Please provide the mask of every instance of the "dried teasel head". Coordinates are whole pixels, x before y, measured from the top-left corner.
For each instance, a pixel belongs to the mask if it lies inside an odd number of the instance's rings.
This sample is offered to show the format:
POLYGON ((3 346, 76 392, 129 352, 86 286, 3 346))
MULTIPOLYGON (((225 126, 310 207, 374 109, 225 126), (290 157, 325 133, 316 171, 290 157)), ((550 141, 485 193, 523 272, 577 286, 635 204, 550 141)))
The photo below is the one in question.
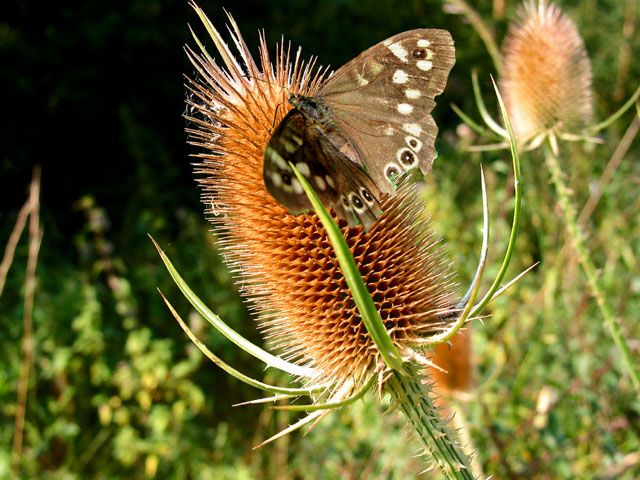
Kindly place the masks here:
MULTIPOLYGON (((187 53, 197 72, 196 78, 187 81, 190 142, 200 148, 196 169, 202 189, 202 199, 228 263, 244 296, 257 314, 266 337, 289 359, 316 372, 313 383, 338 387, 349 384, 358 386, 383 365, 357 310, 326 233, 315 212, 292 215, 268 194, 262 179, 263 154, 273 126, 283 118, 289 108, 286 98, 291 93, 312 94, 322 81, 324 73, 312 73, 314 62, 304 64, 298 51, 293 58, 289 49, 276 48, 275 66, 261 37, 259 66, 252 57, 234 20, 230 17, 232 42, 239 52, 237 60, 210 23, 209 29, 225 67, 220 66, 204 50, 199 54, 187 47, 187 53)), ((341 224, 343 233, 389 334, 404 358, 422 359, 421 346, 429 336, 446 328, 454 303, 451 277, 439 243, 421 218, 422 204, 409 186, 404 186, 399 194, 382 202, 383 214, 369 231, 341 224)))
POLYGON ((556 6, 542 0, 525 3, 519 13, 520 18, 510 26, 503 48, 503 69, 500 85, 514 131, 519 140, 527 140, 546 131, 576 133, 591 122, 592 116, 592 94, 590 62, 582 39, 572 21, 556 6))

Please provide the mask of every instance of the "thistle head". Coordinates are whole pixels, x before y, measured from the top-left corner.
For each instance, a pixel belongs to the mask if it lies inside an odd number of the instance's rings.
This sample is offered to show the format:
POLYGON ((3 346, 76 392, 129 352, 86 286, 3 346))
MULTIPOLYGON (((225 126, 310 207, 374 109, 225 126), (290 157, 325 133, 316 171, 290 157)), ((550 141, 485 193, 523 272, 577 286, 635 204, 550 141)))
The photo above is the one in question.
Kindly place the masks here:
MULTIPOLYGON (((187 53, 198 73, 196 78, 187 80, 190 142, 199 148, 196 170, 202 190, 202 200, 228 264, 235 274, 238 286, 258 318, 266 338, 289 360, 314 370, 315 375, 309 382, 338 388, 349 383, 359 385, 384 367, 359 314, 324 228, 314 211, 292 215, 265 190, 262 173, 264 151, 272 129, 291 107, 286 100, 290 93, 312 94, 323 80, 324 72, 314 73, 314 62, 302 62, 299 50, 292 56, 290 47, 277 47, 273 63, 262 36, 258 63, 252 58, 234 21, 230 16, 232 40, 238 51, 238 59, 209 22, 209 27, 223 65, 219 65, 203 50, 200 54, 188 48, 187 53)), ((445 329, 455 304, 451 275, 440 245, 422 217, 422 204, 409 185, 405 185, 397 196, 387 198, 380 204, 384 212, 368 231, 340 223, 341 229, 378 311, 395 346, 405 358, 420 359, 422 346, 430 335, 445 329)))
POLYGON ((574 23, 556 6, 543 0, 537 1, 531 0, 520 8, 518 20, 510 25, 503 47, 503 69, 500 85, 516 137, 526 141, 546 131, 569 133, 577 133, 592 121, 592 94, 590 62, 582 39, 574 23))

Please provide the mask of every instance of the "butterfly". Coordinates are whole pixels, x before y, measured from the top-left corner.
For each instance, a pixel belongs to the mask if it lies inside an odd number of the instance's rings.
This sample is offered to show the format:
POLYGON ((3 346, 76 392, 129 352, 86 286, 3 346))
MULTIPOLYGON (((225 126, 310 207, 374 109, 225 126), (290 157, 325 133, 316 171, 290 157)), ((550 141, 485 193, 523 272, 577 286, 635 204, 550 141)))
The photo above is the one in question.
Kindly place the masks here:
POLYGON ((435 105, 435 97, 443 92, 449 73, 455 62, 455 50, 450 32, 438 29, 417 29, 398 34, 371 47, 336 71, 321 85, 312 97, 291 93, 287 99, 292 108, 274 130, 264 152, 263 179, 268 192, 280 203, 294 213, 310 209, 311 204, 289 165, 293 163, 310 184, 326 207, 332 207, 338 218, 343 219, 352 227, 360 223, 367 231, 381 214, 380 203, 384 194, 395 195, 399 177, 416 166, 425 174, 429 173, 436 155, 435 140, 438 129, 430 113, 435 105))

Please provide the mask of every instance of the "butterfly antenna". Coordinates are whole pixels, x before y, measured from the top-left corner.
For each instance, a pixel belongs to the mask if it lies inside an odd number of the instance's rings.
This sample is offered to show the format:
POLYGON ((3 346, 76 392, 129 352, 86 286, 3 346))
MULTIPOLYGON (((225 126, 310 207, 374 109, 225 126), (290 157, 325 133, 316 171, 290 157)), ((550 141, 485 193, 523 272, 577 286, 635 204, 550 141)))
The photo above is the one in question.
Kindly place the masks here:
POLYGON ((273 119, 273 123, 271 128, 270 128, 269 132, 270 134, 273 130, 276 124, 277 114, 279 108, 282 104, 283 103, 279 103, 276 107, 273 119))
POLYGON ((245 74, 244 73, 243 78, 258 80, 257 81, 265 83, 269 85, 278 87, 288 92, 289 94, 289 89, 287 86, 279 85, 277 83, 249 74, 245 74))

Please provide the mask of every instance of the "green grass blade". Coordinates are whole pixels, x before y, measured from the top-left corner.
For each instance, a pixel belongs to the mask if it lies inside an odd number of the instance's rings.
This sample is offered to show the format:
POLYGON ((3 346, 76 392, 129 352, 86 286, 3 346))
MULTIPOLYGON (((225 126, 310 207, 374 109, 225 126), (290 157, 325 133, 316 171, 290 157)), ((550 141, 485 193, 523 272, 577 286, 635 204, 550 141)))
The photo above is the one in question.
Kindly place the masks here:
POLYGON ((245 351, 266 363, 267 366, 274 367, 293 375, 313 378, 315 371, 311 369, 293 364, 273 355, 250 342, 236 332, 224 322, 204 304, 190 288, 175 268, 167 256, 151 236, 150 237, 166 267, 176 284, 195 309, 215 328, 227 338, 245 351))
MULTIPOLYGON (((477 72, 473 69, 472 74, 472 85, 477 107, 481 116, 489 128, 502 138, 508 138, 509 136, 508 129, 506 130, 493 120, 486 107, 483 100, 479 85, 477 72)), ((502 109, 503 105, 500 99, 502 109)), ((495 88, 495 81, 494 86, 495 88)), ((503 116, 504 118, 504 111, 503 116)))
POLYGON ((367 330, 371 336, 387 366, 398 371, 402 366, 402 359, 385 329, 382 322, 346 242, 340 230, 333 219, 302 174, 301 174, 290 161, 289 164, 303 187, 326 231, 336 254, 339 264, 367 330))
MULTIPOLYGON (((461 302, 464 306, 463 310, 454 324, 447 330, 441 334, 430 337, 428 344, 432 345, 445 342, 451 339, 462 327, 470 316, 474 301, 477 295, 486 263, 488 249, 489 233, 490 228, 486 187, 483 171, 481 165, 481 179, 483 203, 483 239, 480 257, 475 275, 471 285, 461 302)), ((458 308, 462 307, 459 304, 458 308)))
POLYGON ((503 118, 507 129, 510 145, 513 163, 514 175, 514 191, 515 201, 511 233, 503 262, 497 275, 489 290, 482 299, 473 309, 470 315, 472 317, 477 316, 490 301, 499 287, 501 282, 505 275, 515 248, 515 244, 518 236, 522 199, 521 184, 520 163, 516 140, 511 126, 505 106, 497 86, 492 79, 503 118))
POLYGON ((606 128, 616 121, 621 116, 640 98, 640 86, 634 93, 624 105, 617 111, 608 118, 596 125, 589 129, 589 134, 595 134, 600 131, 606 128))
POLYGON ((212 352, 199 340, 173 307, 166 297, 158 290, 164 301, 174 317, 190 339, 206 357, 233 377, 247 384, 256 388, 276 394, 281 394, 276 399, 281 399, 299 395, 310 395, 314 391, 310 389, 288 388, 278 387, 261 382, 245 375, 227 364, 212 352))
POLYGON ((503 140, 503 138, 491 131, 483 127, 472 119, 465 113, 455 104, 451 103, 450 105, 452 109, 461 119, 461 120, 480 135, 486 137, 488 137, 494 140, 499 141, 503 140))

